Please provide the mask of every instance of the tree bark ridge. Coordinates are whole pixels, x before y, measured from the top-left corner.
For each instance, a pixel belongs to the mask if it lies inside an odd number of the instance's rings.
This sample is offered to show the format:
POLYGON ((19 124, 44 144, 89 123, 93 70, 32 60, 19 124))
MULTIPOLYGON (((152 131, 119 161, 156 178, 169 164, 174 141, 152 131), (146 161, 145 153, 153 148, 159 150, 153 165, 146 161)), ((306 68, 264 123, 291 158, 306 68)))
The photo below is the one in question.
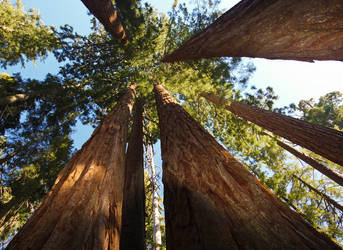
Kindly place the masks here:
POLYGON ((226 56, 231 57, 255 57, 273 59, 287 59, 304 61, 323 60, 343 60, 343 2, 339 0, 243 0, 225 13, 205 29, 192 37, 172 53, 164 57, 163 62, 172 62, 203 58, 220 57, 226 56))

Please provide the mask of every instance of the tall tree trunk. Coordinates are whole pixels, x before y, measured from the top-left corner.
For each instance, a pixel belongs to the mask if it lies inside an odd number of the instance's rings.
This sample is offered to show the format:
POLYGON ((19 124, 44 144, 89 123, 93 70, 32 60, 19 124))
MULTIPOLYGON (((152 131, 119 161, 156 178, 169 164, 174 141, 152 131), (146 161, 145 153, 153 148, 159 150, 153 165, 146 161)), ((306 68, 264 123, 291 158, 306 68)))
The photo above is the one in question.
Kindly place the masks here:
MULTIPOLYGON (((242 118, 270 131, 294 143, 310 150, 338 164, 343 166, 343 132, 305 121, 288 116, 254 107, 240 102, 233 101, 227 106, 225 108, 236 115, 242 117, 242 118)), ((218 105, 225 105, 226 100, 213 94, 203 93, 200 95, 204 97, 208 100, 218 105)))
POLYGON ((128 41, 126 36, 125 31, 120 21, 116 11, 114 8, 112 0, 81 0, 84 4, 95 17, 103 24, 105 28, 114 38, 120 39, 125 45, 128 41))
POLYGON ((166 56, 163 60, 167 62, 183 61, 191 59, 218 57, 228 56, 229 57, 256 57, 272 59, 288 59, 305 61, 322 60, 343 60, 343 0, 243 0, 228 11, 205 29, 194 36, 171 54, 166 56))
POLYGON ((154 159, 153 145, 150 145, 147 147, 149 152, 148 153, 150 162, 149 162, 151 173, 152 194, 152 202, 153 208, 152 206, 153 212, 152 210, 153 224, 153 240, 155 245, 154 245, 153 249, 156 250, 160 250, 161 248, 162 242, 162 238, 160 224, 160 214, 159 210, 158 193, 158 186, 156 180, 156 172, 155 168, 154 159))
POLYGON ((119 244, 121 228, 125 162, 125 154, 127 131, 129 117, 134 100, 134 87, 131 87, 114 108, 104 119, 102 123, 97 127, 92 136, 74 156, 60 173, 54 185, 39 208, 9 244, 8 249, 50 249, 119 249, 119 244))
POLYGON ((195 249, 199 250, 204 249, 341 249, 323 234, 318 232, 307 223, 259 182, 253 175, 238 162, 209 134, 188 114, 183 110, 161 85, 156 85, 155 89, 156 99, 160 123, 160 133, 162 148, 164 194, 166 221, 167 245, 168 249, 195 249))
POLYGON ((277 140, 277 144, 287 151, 305 162, 317 170, 321 173, 329 178, 338 184, 343 187, 343 175, 329 168, 303 153, 288 145, 279 140, 277 140))
POLYGON ((318 195, 322 197, 329 203, 342 212, 343 212, 343 206, 339 204, 339 203, 332 199, 324 193, 320 191, 308 183, 303 180, 299 177, 295 175, 292 176, 297 179, 311 191, 315 192, 318 195))
POLYGON ((137 101, 135 105, 133 124, 127 151, 126 158, 125 184, 124 187, 123 210, 122 225, 122 231, 120 243, 120 248, 123 250, 133 249, 138 250, 145 250, 145 224, 144 220, 145 214, 145 195, 144 188, 143 145, 143 119, 142 115, 143 109, 142 102, 137 101))

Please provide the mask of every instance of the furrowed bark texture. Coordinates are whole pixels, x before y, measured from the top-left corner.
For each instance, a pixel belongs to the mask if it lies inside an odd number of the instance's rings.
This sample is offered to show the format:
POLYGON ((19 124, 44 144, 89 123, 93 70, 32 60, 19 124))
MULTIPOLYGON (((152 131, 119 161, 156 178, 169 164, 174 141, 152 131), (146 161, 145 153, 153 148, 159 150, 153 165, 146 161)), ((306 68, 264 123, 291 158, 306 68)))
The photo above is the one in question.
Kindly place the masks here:
POLYGON ((166 225, 167 248, 172 250, 195 249, 332 249, 341 249, 324 235, 316 231, 297 214, 289 208, 267 189, 246 169, 238 162, 209 134, 188 114, 183 110, 161 85, 156 85, 155 91, 160 124, 160 135, 162 147, 164 193, 166 225))
MULTIPOLYGON (((308 149, 342 166, 343 166, 343 132, 329 128, 320 125, 314 124, 288 116, 254 107, 240 102, 233 101, 227 106, 225 108, 236 115, 240 117, 272 132, 298 145, 308 149)), ((221 105, 225 104, 225 100, 213 94, 203 93, 200 95, 204 97, 208 100, 218 105, 221 105)))
POLYGON ((278 140, 277 139, 277 144, 292 154, 305 162, 317 170, 321 173, 329 178, 341 186, 343 186, 343 175, 333 170, 322 164, 310 157, 290 146, 278 140))
POLYGON ((130 138, 126 158, 126 165, 125 178, 124 193, 123 206, 122 229, 120 248, 123 250, 129 250, 131 249, 140 250, 145 250, 145 225, 144 221, 145 211, 144 175, 143 160, 143 129, 142 116, 143 108, 141 102, 136 102, 133 124, 133 127, 130 138))
POLYGON ((106 30, 107 31, 115 38, 117 38, 121 40, 123 44, 127 44, 127 39, 124 28, 123 27, 120 21, 116 11, 113 6, 112 0, 81 0, 84 4, 89 10, 104 26, 106 30))
POLYGON ((74 156, 60 173, 54 185, 38 209, 10 243, 7 249, 30 249, 69 250, 80 249, 119 249, 119 244, 121 228, 125 162, 125 154, 127 131, 129 117, 134 100, 134 89, 132 86, 114 108, 104 119, 102 123, 97 127, 92 136, 74 156))
POLYGON ((323 60, 343 60, 343 0, 243 0, 232 8, 201 32, 194 36, 171 54, 166 56, 163 60, 165 62, 186 61, 185 60, 226 56, 231 57, 256 57, 272 59, 288 59, 304 61, 323 60))

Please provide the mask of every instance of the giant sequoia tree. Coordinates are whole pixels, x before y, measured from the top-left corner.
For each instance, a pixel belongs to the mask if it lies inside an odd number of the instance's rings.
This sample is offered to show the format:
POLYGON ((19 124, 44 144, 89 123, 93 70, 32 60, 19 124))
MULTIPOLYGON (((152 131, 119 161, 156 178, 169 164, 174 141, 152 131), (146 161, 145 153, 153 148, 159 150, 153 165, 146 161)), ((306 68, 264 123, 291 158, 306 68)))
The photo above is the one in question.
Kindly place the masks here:
POLYGON ((90 249, 119 249, 121 228, 124 181, 126 139, 130 112, 134 102, 134 88, 130 88, 127 93, 106 117, 80 151, 75 154, 68 164, 60 173, 53 187, 40 206, 23 228, 9 244, 8 249, 75 249, 79 248, 90 249))
POLYGON ((220 93, 231 96, 235 100, 261 107, 271 109, 275 96, 271 89, 263 90, 247 90, 247 80, 255 68, 238 58, 212 59, 170 65, 159 63, 162 57, 180 45, 183 40, 212 22, 219 14, 211 8, 188 10, 185 5, 173 9, 168 17, 158 15, 150 5, 142 5, 139 1, 115 1, 130 39, 129 45, 123 46, 119 40, 114 40, 99 23, 93 23, 93 31, 87 36, 81 36, 73 32, 72 27, 66 26, 55 32, 56 38, 62 46, 55 49, 54 54, 62 64, 58 76, 49 76, 43 81, 36 81, 5 75, 1 78, 0 87, 7 90, 1 97, 2 112, 7 118, 1 120, 7 137, 1 139, 1 163, 4 170, 1 186, 6 196, 1 199, 0 228, 4 225, 12 230, 17 229, 25 220, 31 207, 36 208, 52 185, 56 175, 68 160, 71 154, 70 133, 77 119, 98 127, 93 136, 62 171, 50 192, 36 212, 8 248, 75 248, 80 245, 87 248, 111 246, 118 250, 120 230, 122 247, 144 248, 142 173, 142 138, 147 145, 156 142, 159 138, 158 118, 153 95, 153 83, 159 82, 165 86, 191 115, 186 114, 174 101, 165 106, 158 102, 159 108, 172 107, 169 115, 160 115, 160 125, 165 128, 166 122, 176 116, 176 125, 181 118, 182 128, 174 131, 180 125, 161 130, 166 188, 167 230, 168 246, 172 247, 179 242, 194 248, 215 244, 266 246, 268 241, 272 246, 278 240, 286 246, 287 241, 310 247, 327 245, 335 247, 326 237, 318 233, 268 191, 249 173, 248 168, 265 184, 286 201, 293 209, 298 208, 313 225, 330 226, 329 236, 337 237, 337 228, 331 226, 337 221, 334 215, 317 216, 318 207, 308 205, 308 201, 321 202, 321 198, 312 197, 304 188, 303 182, 320 191, 324 190, 310 181, 307 170, 289 173, 282 168, 289 165, 289 158, 277 145, 273 138, 261 135, 261 129, 199 98, 202 92, 220 93), (138 102, 136 108, 134 122, 128 125, 128 115, 132 100, 127 103, 120 118, 113 113, 118 109, 118 101, 132 82, 137 83, 137 98, 145 103, 141 117, 138 102), (189 153, 178 158, 174 144, 191 140, 191 134, 195 134, 194 153, 189 147, 184 150, 189 153), (207 130, 244 164, 245 168, 237 162, 202 128, 194 122, 193 118, 207 130), (215 233, 206 221, 217 222, 218 229, 239 240, 234 242, 215 233), (195 233, 188 221, 195 221, 201 225, 206 224, 205 236, 195 233), (283 234, 279 234, 267 226, 268 218, 258 214, 256 206, 270 216, 270 220, 283 234), (198 139, 212 145, 209 149, 202 147, 206 160, 195 152, 199 147, 198 139), (222 165, 216 169, 209 169, 207 164, 204 168, 212 178, 204 177, 199 169, 205 163, 222 165), (173 240, 183 236, 176 229, 181 225, 193 238, 180 241, 173 240), (171 177, 168 166, 178 167, 187 166, 175 176, 171 177), (225 204, 219 215, 209 215, 207 211, 219 212, 217 204, 225 204), (268 235, 261 236, 257 229, 260 224, 268 235), (128 141, 126 164, 123 163, 125 146, 128 141), (256 195, 256 199, 243 191, 243 187, 256 195), (229 226, 239 222, 244 230, 229 226), (111 154, 118 164, 109 164, 111 154), (245 241, 242 236, 254 238, 250 243, 245 241), (175 193, 180 186, 188 192, 175 193), (308 240, 300 239, 298 232, 307 236, 308 240), (177 134, 181 129, 184 136, 181 141, 177 134), (196 176, 185 174, 188 170, 196 172, 196 176), (120 207, 122 202, 125 209, 121 218, 120 207), (190 209, 177 210, 176 204, 190 209), (129 140, 126 136, 127 127, 131 131, 129 140), (296 184, 290 188, 287 184, 291 181, 296 184), (231 193, 222 185, 232 187, 231 193), (111 202, 117 202, 117 206, 110 206, 111 202), (237 174, 235 181, 230 174, 237 174), (75 176, 70 175, 73 170, 77 172, 75 176), (301 181, 292 176, 301 176, 301 181), (135 231, 136 241, 131 235, 135 231), (231 198, 237 200, 237 204, 232 202, 231 198), (228 185, 227 178, 233 180, 228 185), (111 189, 116 195, 109 194, 111 189))

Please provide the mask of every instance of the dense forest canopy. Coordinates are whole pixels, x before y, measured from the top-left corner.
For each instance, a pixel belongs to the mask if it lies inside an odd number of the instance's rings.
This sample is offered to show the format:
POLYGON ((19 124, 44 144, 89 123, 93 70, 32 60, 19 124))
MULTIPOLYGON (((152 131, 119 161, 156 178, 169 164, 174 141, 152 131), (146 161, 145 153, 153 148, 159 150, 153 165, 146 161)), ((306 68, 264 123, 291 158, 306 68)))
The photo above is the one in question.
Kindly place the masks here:
MULTIPOLYGON (((265 134, 263 129, 238 117, 201 97, 203 92, 211 92, 231 101, 238 101, 262 108, 299 117, 304 120, 342 131, 343 105, 342 92, 324 93, 319 100, 303 100, 288 107, 278 108, 274 104, 278 97, 271 87, 260 89, 250 85, 248 80, 256 69, 250 60, 238 58, 218 58, 168 64, 161 64, 161 58, 179 46, 192 35, 214 21, 221 13, 217 9, 219 1, 197 1, 198 5, 174 4, 168 15, 160 15, 150 4, 139 1, 116 1, 120 10, 121 21, 124 25, 129 42, 126 46, 109 35, 96 19, 92 19, 90 35, 78 35, 71 26, 66 25, 57 29, 43 25, 38 14, 33 11, 25 12, 20 2, 13 6, 9 0, 1 0, 0 5, 0 61, 2 69, 0 76, 0 168, 1 172, 0 221, 1 240, 5 244, 19 229, 39 205, 53 184, 59 172, 75 152, 71 135, 78 121, 95 127, 113 108, 131 84, 137 83, 136 96, 144 103, 143 122, 145 146, 153 145, 159 140, 158 121, 153 94, 153 84, 162 84, 197 121, 204 127, 232 154, 264 184, 293 209, 302 214, 307 221, 339 242, 343 241, 343 232, 342 187, 283 149, 277 144, 281 138, 265 134), (6 67, 17 64, 24 66, 26 62, 45 58, 50 50, 61 65, 57 75, 48 74, 44 80, 27 79, 18 74, 12 75, 6 74, 6 67)), ((147 223, 147 243, 153 245, 151 186, 150 169, 145 172, 147 223)), ((306 153, 339 173, 343 173, 343 168, 313 153, 297 147, 297 149, 306 153)))

